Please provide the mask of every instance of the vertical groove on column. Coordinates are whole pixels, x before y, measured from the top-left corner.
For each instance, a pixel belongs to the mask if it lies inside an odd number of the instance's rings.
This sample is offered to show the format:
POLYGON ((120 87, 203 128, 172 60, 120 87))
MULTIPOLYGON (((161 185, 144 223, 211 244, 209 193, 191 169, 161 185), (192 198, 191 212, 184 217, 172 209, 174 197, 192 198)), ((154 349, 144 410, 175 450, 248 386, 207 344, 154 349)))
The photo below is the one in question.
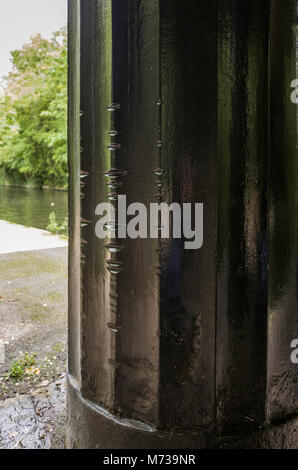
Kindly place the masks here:
POLYGON ((80 348, 81 344, 80 337, 81 332, 80 321, 81 312, 80 305, 80 258, 77 253, 80 253, 80 4, 79 0, 69 0, 68 5, 68 94, 68 154, 69 176, 69 275, 68 300, 69 306, 68 335, 68 368, 69 372, 76 380, 79 385, 80 381, 80 357, 81 359, 80 348))
POLYGON ((227 0, 222 2, 219 13, 218 140, 218 237, 217 260, 217 416, 219 424, 224 427, 254 428, 264 421, 266 375, 267 270, 267 195, 268 115, 268 41, 269 3, 257 1, 241 2, 227 0))
MULTIPOLYGON (((148 207, 151 202, 155 202, 156 189, 153 172, 153 157, 156 151, 156 130, 158 119, 157 101, 158 97, 158 73, 157 0, 112 0, 113 47, 113 100, 121 106, 115 115, 115 127, 119 135, 120 149, 117 153, 117 169, 127 173, 119 192, 127 197, 127 206, 136 202, 144 203, 148 207)), ((158 263, 156 249, 156 240, 128 238, 120 241, 123 248, 119 256, 122 270, 117 277, 117 322, 121 330, 117 336, 116 353, 118 367, 117 371, 116 388, 118 412, 126 417, 156 424, 157 419, 158 385, 158 283, 156 273, 156 267, 158 263)), ((130 223, 128 216, 126 224, 130 223)))
POLYGON ((215 410, 215 311, 216 279, 215 254, 216 250, 216 117, 217 71, 217 1, 201 2, 194 0, 160 0, 160 32, 162 123, 161 167, 163 171, 163 198, 166 203, 204 203, 204 244, 200 250, 184 250, 184 239, 161 239, 160 310, 160 403, 161 426, 166 429, 209 429, 213 426, 215 410))
POLYGON ((84 397, 109 409, 113 410, 115 400, 113 371, 109 362, 113 345, 112 337, 107 325, 111 320, 110 303, 110 276, 106 266, 109 256, 109 251, 105 248, 106 240, 98 239, 95 233, 95 227, 97 220, 95 216, 95 209, 98 204, 109 201, 106 171, 111 168, 111 153, 109 149, 111 142, 111 113, 108 109, 112 102, 111 82, 112 78, 112 51, 111 0, 103 0, 99 2, 92 0, 81 0, 81 153, 81 170, 86 177, 81 193, 82 217, 91 223, 84 224, 81 232, 82 252, 87 261, 82 267, 82 391, 84 397))

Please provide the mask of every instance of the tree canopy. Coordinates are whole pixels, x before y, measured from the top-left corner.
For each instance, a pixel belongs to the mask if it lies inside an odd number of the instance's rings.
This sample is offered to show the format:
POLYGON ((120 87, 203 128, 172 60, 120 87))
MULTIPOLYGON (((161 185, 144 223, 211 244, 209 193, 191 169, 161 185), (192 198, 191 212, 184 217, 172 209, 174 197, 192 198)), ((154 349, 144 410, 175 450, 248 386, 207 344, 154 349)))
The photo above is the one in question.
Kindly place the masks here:
POLYGON ((38 34, 32 37, 29 43, 24 45, 22 49, 11 52, 13 68, 3 82, 3 92, 0 98, 0 170, 5 179, 12 183, 23 184, 29 183, 40 187, 44 185, 65 187, 67 183, 67 128, 66 124, 67 114, 67 54, 66 33, 64 29, 53 34, 49 40, 43 38, 38 34))

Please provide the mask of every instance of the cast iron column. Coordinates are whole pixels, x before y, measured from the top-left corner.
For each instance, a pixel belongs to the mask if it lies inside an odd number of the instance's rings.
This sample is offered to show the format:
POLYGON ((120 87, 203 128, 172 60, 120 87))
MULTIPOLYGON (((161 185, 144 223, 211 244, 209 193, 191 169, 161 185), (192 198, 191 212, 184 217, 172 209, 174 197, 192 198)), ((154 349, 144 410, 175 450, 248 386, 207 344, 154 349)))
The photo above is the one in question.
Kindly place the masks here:
POLYGON ((298 445, 294 432, 288 438, 283 427, 277 427, 279 439, 259 431, 263 425, 284 422, 294 430, 293 417, 298 410, 297 389, 298 366, 291 363, 290 341, 298 336, 297 311, 297 106, 290 101, 291 83, 296 73, 296 0, 208 0, 69 0, 69 158, 70 182, 68 446, 75 448, 198 448, 220 444, 219 436, 235 434, 232 445, 250 433, 251 446, 298 445), (127 196, 127 205, 139 201, 147 206, 152 202, 204 203, 204 243, 200 250, 185 250, 183 239, 97 239, 95 207, 102 202, 116 202, 119 194, 127 196))

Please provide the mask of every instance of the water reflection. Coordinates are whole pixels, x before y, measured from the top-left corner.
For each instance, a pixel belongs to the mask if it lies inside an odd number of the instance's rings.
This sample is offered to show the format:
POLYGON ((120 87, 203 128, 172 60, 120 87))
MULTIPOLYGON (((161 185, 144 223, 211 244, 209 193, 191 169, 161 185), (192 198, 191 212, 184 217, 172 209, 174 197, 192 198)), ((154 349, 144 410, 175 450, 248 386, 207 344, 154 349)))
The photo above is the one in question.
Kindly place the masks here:
POLYGON ((62 224, 68 212, 68 199, 67 192, 54 190, 43 190, 0 186, 0 219, 19 224, 43 229, 47 228, 49 221, 49 214, 54 211, 56 215, 57 224, 62 224))

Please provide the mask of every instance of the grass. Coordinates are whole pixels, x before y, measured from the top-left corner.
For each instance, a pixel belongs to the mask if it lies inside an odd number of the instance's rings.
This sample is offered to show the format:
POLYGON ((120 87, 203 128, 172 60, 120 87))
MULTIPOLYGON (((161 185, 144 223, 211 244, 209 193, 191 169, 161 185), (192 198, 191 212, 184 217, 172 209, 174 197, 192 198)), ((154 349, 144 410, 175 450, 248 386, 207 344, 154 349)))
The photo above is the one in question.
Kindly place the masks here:
POLYGON ((47 227, 47 230, 55 234, 67 235, 68 227, 68 220, 66 217, 64 221, 60 226, 57 222, 56 217, 56 215, 54 211, 50 213, 49 218, 49 223, 47 227))
POLYGON ((41 387, 47 387, 60 378, 65 376, 66 360, 66 346, 59 342, 59 343, 52 347, 52 351, 47 354, 40 357, 35 354, 27 353, 20 359, 13 360, 6 375, 0 375, 0 399, 2 400, 13 397, 17 395, 23 395, 30 394, 41 387))
POLYGON ((42 274, 55 274, 61 272, 61 265, 57 263, 55 259, 51 259, 50 257, 38 257, 37 255, 29 253, 24 253, 21 257, 17 257, 14 259, 11 255, 7 260, 3 259, 1 265, 1 279, 11 280, 15 280, 18 278, 27 278, 36 275, 38 271, 42 274))
POLYGON ((26 375, 30 375, 35 372, 35 368, 34 367, 36 363, 36 353, 25 353, 23 358, 21 359, 14 360, 11 365, 9 372, 5 378, 7 380, 11 379, 20 380, 26 375))
POLYGON ((65 349, 65 345, 62 343, 56 343, 58 344, 54 345, 53 350, 56 353, 60 353, 64 351, 65 349))

